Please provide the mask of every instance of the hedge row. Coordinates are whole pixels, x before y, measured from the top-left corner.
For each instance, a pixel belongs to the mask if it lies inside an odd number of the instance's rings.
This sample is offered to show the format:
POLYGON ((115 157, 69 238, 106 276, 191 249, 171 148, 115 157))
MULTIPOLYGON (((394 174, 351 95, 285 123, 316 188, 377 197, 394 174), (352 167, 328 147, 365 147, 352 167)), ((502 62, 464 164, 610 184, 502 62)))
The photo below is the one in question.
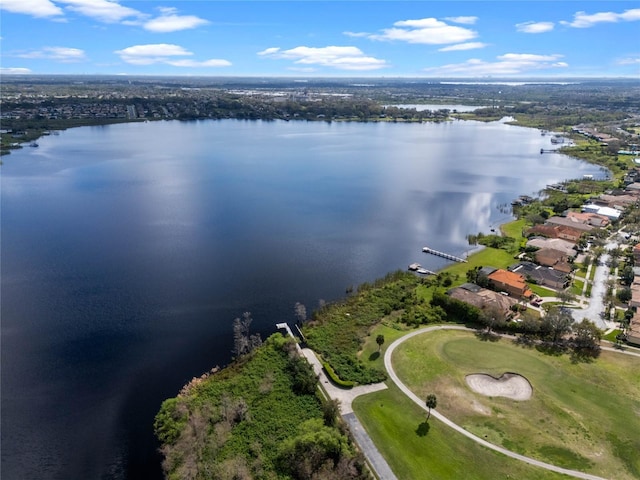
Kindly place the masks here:
POLYGON ((329 363, 325 362, 321 362, 325 371, 332 381, 337 385, 341 387, 349 389, 355 387, 355 382, 346 380, 342 380, 335 372, 329 363))

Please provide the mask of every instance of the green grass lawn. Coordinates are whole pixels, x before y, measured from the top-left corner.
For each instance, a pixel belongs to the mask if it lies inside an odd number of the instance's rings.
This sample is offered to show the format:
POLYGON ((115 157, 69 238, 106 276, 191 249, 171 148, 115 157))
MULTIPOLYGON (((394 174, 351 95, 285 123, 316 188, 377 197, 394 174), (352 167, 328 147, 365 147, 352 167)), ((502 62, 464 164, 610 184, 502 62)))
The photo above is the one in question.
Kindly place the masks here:
MULTIPOLYGON (((536 350, 522 348, 505 339, 495 342, 481 342, 470 332, 438 331, 414 337, 398 348, 394 354, 394 364, 400 377, 421 398, 430 393, 437 394, 439 411, 478 436, 522 454, 564 467, 584 471, 610 479, 613 471, 617 479, 640 479, 640 459, 637 454, 640 448, 640 361, 636 358, 603 351, 601 357, 592 363, 572 363, 568 355, 556 356, 543 355, 536 350), (465 383, 465 375, 480 372, 498 376, 506 372, 515 372, 525 376, 533 386, 534 394, 530 400, 519 402, 499 397, 485 397, 470 390, 465 383)), ((451 431, 449 441, 453 443, 463 440, 451 431)))
POLYGON ((448 428, 433 417, 426 423, 426 413, 411 401, 393 385, 390 389, 356 398, 353 405, 356 413, 382 454, 387 460, 399 480, 429 480, 456 479, 475 480, 498 479, 528 479, 545 480, 562 479, 567 477, 530 466, 487 449, 448 428))
POLYGON ((557 294, 557 292, 553 290, 544 287, 540 285, 533 284, 529 284, 530 289, 537 295, 541 297, 555 297, 557 294))
POLYGON ((447 272, 453 276, 458 275, 461 284, 466 282, 466 274, 468 270, 477 266, 490 266, 496 268, 505 268, 515 262, 513 255, 503 250, 487 247, 470 255, 467 263, 453 263, 440 271, 447 272))
POLYGON ((520 220, 515 220, 511 222, 501 225, 500 229, 503 234, 510 237, 515 238, 519 240, 522 239, 522 233, 523 229, 527 227, 528 225, 525 219, 518 219, 520 220))
POLYGON ((584 281, 576 279, 574 279, 572 284, 571 291, 574 295, 581 295, 584 287, 584 281))
POLYGON ((621 333, 623 331, 619 329, 615 329, 610 332, 602 337, 603 340, 607 340, 611 342, 616 342, 616 336, 621 333))

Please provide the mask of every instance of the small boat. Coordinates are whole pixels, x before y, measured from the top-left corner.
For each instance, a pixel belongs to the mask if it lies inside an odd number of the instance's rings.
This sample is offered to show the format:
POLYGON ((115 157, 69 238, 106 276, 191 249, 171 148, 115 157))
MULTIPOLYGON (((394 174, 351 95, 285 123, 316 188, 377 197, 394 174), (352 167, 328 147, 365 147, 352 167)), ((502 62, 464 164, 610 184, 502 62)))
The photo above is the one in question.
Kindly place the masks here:
POLYGON ((33 141, 35 142, 32 142, 28 145, 31 147, 37 147, 39 146, 37 142, 33 141))
POLYGON ((430 273, 427 269, 421 268, 416 269, 417 273, 422 274, 428 274, 430 273))

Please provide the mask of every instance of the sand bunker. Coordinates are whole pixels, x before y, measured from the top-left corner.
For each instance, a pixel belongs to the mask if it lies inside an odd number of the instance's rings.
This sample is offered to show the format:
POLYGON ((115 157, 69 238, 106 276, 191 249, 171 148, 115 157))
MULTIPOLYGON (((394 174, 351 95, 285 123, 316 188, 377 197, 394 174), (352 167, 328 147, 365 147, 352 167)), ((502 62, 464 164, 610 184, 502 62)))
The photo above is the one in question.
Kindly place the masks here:
POLYGON ((466 382, 471 389, 476 392, 486 396, 499 396, 521 401, 530 399, 532 392, 532 387, 528 380, 523 376, 513 373, 505 373, 497 379, 487 374, 472 374, 466 376, 466 382))

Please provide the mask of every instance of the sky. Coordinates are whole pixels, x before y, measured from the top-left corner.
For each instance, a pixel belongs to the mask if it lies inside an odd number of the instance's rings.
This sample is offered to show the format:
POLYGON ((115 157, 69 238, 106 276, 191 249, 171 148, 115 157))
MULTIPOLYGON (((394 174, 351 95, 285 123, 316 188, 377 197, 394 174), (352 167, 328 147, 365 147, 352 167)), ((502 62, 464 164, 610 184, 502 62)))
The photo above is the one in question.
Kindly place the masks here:
POLYGON ((278 2, 255 0, 216 1, 208 0, 0 0, 0 73, 5 74, 82 74, 227 76, 500 78, 551 77, 628 77, 640 79, 640 0, 602 1, 528 1, 522 0, 474 1, 338 1, 291 0, 278 2))

